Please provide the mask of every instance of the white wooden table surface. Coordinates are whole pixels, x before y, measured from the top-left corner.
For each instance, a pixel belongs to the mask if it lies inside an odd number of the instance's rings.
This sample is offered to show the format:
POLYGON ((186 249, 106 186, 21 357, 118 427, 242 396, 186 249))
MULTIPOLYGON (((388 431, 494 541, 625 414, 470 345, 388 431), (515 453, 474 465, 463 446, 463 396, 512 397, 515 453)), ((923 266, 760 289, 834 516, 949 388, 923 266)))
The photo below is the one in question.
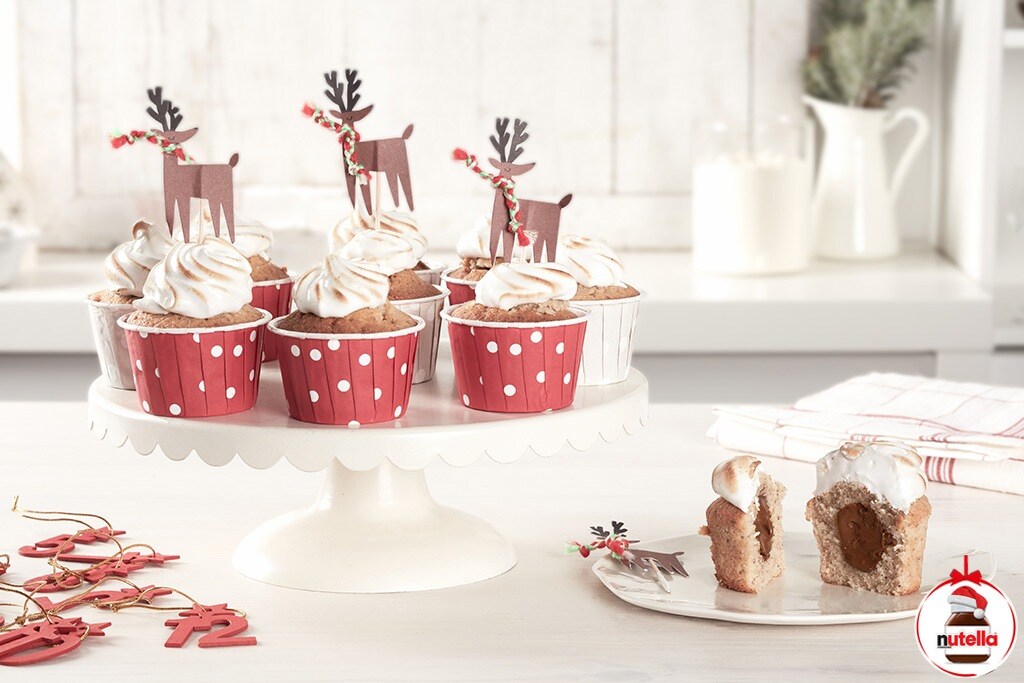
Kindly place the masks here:
MULTIPOLYGON (((476 585, 425 593, 382 595, 331 595, 280 589, 243 579, 228 566, 234 543, 262 520, 308 503, 319 484, 317 476, 298 472, 285 463, 266 471, 249 470, 240 462, 214 469, 195 458, 176 464, 156 454, 146 457, 96 441, 86 430, 82 403, 2 403, 0 502, 20 494, 25 507, 100 512, 137 539, 184 556, 171 566, 136 573, 134 579, 182 587, 201 601, 226 601, 249 612, 258 647, 172 650, 164 648, 166 614, 135 610, 113 615, 108 637, 88 643, 65 660, 27 669, 0 669, 0 681, 109 680, 121 673, 150 681, 233 680, 262 681, 369 679, 494 680, 644 680, 655 678, 742 680, 849 680, 869 674, 935 680, 938 676, 918 653, 911 620, 855 626, 777 627, 730 624, 668 616, 627 605, 609 594, 589 571, 592 560, 562 554, 566 539, 585 537, 588 525, 623 519, 638 539, 694 533, 711 498, 710 468, 725 455, 702 436, 711 419, 707 406, 652 405, 650 426, 635 437, 580 453, 567 451, 548 459, 529 457, 502 467, 488 460, 463 469, 435 465, 427 472, 437 499, 488 519, 506 533, 519 550, 519 565, 506 575, 476 585)), ((995 551, 1000 566, 996 581, 1020 606, 1024 604, 1024 551, 1019 540, 1024 498, 933 484, 928 493, 935 509, 930 534, 995 551)), ((786 529, 805 529, 804 506, 814 481, 812 466, 768 459, 765 466, 788 486, 786 529)), ((0 515, 0 553, 66 530, 68 525, 32 522, 3 511, 0 515)), ((1018 651, 990 680, 1024 680, 1024 656, 1018 651)), ((44 561, 16 557, 9 578, 41 575, 44 561)), ((358 550, 359 529, 340 530, 358 550)), ((96 621, 105 614, 80 612, 96 621)))

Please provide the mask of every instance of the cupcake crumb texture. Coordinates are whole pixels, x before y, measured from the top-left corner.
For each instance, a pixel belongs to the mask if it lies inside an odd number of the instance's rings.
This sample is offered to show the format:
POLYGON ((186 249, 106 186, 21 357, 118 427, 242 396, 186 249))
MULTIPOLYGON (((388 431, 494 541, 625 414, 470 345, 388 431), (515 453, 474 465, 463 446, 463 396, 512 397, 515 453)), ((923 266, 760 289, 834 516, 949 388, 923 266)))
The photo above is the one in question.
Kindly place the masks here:
POLYGON ((95 302, 102 303, 127 305, 132 304, 136 301, 137 297, 124 295, 112 290, 103 290, 89 294, 89 299, 95 302))
POLYGON ((579 301, 594 301, 624 299, 638 296, 641 292, 629 285, 614 285, 599 287, 589 287, 581 285, 577 287, 577 292, 573 299, 579 301))
POLYGON ((389 276, 390 289, 389 290, 388 299, 394 301, 401 301, 433 296, 439 294, 440 290, 426 282, 410 269, 406 269, 389 276))
POLYGON ((255 255, 248 258, 252 271, 251 275, 254 282, 262 282, 285 279, 289 277, 286 269, 277 265, 260 255, 255 255))
POLYGON ((144 327, 169 329, 204 328, 223 327, 258 321, 264 315, 261 311, 247 304, 239 311, 224 313, 208 318, 196 318, 174 313, 160 314, 137 310, 128 316, 127 323, 144 327))
POLYGON ((546 302, 521 304, 508 310, 495 307, 489 307, 476 302, 470 302, 459 306, 452 311, 451 317, 486 322, 519 323, 546 322, 575 319, 577 315, 570 310, 567 302, 559 300, 554 300, 546 302))
POLYGON ((360 309, 344 317, 321 317, 299 311, 292 312, 278 324, 279 329, 296 332, 330 334, 367 334, 397 331, 415 326, 416 322, 412 317, 389 304, 360 309))

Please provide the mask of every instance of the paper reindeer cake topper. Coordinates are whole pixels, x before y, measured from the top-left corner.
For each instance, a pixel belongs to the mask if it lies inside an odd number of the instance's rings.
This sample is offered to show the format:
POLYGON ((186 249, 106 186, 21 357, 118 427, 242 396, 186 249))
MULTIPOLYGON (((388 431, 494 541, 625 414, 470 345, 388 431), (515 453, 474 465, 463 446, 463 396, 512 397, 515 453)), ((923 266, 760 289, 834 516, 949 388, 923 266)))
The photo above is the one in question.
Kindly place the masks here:
POLYGON ((322 126, 339 134, 338 141, 342 146, 346 167, 346 179, 349 197, 354 209, 356 205, 356 183, 362 184, 362 198, 368 213, 374 213, 369 184, 369 172, 381 173, 387 180, 395 206, 400 205, 399 181, 404 193, 406 202, 411 212, 414 208, 406 144, 413 131, 413 124, 407 125, 401 137, 372 140, 361 140, 355 129, 355 124, 367 116, 373 109, 374 104, 357 109, 361 94, 357 92, 362 83, 356 69, 345 69, 345 83, 339 82, 337 71, 324 72, 324 78, 328 88, 323 92, 337 108, 327 111, 337 122, 326 118, 321 110, 309 104, 304 105, 303 113, 322 126))
POLYGON ((233 197, 233 170, 240 156, 235 152, 226 164, 198 164, 183 151, 182 144, 196 135, 198 128, 179 131, 178 127, 183 118, 178 107, 163 97, 162 86, 157 86, 147 91, 152 106, 147 109, 149 116, 158 122, 162 128, 148 131, 134 130, 127 134, 110 136, 114 149, 144 139, 158 146, 164 154, 164 192, 166 220, 169 232, 173 232, 175 208, 176 204, 185 242, 190 240, 190 199, 195 198, 209 202, 215 235, 220 236, 220 220, 223 209, 231 242, 235 240, 233 197))
POLYGON ((517 198, 514 176, 526 174, 536 163, 514 163, 524 151, 522 145, 528 139, 527 122, 515 118, 512 132, 508 130, 510 121, 508 117, 495 119, 495 134, 490 136, 490 142, 499 155, 499 159, 489 158, 489 162, 498 172, 497 176, 480 168, 475 156, 461 149, 453 150, 453 160, 461 162, 490 183, 495 189, 495 198, 492 211, 490 239, 490 251, 492 259, 497 257, 499 240, 502 246, 501 253, 506 262, 511 262, 515 245, 513 238, 524 248, 532 242, 534 262, 541 262, 545 258, 552 263, 556 257, 561 210, 570 204, 572 194, 565 195, 557 203, 517 198))

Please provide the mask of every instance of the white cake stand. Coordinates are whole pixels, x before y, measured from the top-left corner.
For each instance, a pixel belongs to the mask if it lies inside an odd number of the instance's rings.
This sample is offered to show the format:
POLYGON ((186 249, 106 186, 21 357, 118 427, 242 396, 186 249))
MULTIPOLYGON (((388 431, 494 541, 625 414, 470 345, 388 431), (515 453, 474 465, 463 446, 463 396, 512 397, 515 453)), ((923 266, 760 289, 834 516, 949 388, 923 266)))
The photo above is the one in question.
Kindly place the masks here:
POLYGON ((308 424, 289 418, 278 368, 264 365, 259 400, 251 411, 217 418, 191 419, 156 417, 140 410, 135 392, 111 389, 101 377, 90 386, 88 401, 90 428, 97 436, 121 446, 128 442, 142 455, 158 448, 171 460, 183 460, 193 451, 209 465, 223 465, 237 457, 255 469, 268 468, 283 458, 304 472, 327 470, 319 495, 310 507, 272 519, 248 534, 236 549, 232 565, 245 576, 274 585, 318 591, 367 593, 427 590, 462 585, 491 578, 510 570, 517 561, 513 547, 490 523, 437 503, 430 495, 422 469, 437 458, 454 467, 468 465, 484 455, 506 464, 529 452, 548 457, 568 444, 577 450, 587 450, 600 438, 609 441, 635 432, 647 421, 648 387, 645 377, 634 369, 625 382, 608 386, 579 388, 573 407, 555 412, 531 415, 493 414, 466 409, 456 395, 450 357, 441 356, 434 381, 414 386, 407 415, 393 422, 354 429, 308 424), (359 529, 359 543, 354 545, 346 529, 359 529))

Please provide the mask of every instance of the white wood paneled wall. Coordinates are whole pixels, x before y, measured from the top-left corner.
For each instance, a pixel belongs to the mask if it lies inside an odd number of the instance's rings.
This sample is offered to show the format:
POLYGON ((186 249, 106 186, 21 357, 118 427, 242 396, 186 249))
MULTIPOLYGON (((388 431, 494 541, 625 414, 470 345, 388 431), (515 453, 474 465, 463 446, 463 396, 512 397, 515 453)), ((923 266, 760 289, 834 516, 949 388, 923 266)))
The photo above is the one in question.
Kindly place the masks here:
MULTIPOLYGON (((531 122, 526 157, 539 163, 519 184, 523 196, 553 198, 572 191, 576 198, 563 215, 566 228, 603 236, 620 246, 640 248, 688 246, 691 126, 700 116, 743 115, 751 96, 758 114, 801 111, 798 63, 806 50, 810 0, 754 0, 754 76, 748 70, 750 15, 747 0, 519 0, 508 9, 472 0, 307 0, 286 2, 270 0, 53 0, 43 3, 20 0, 18 9, 25 173, 41 197, 40 214, 48 246, 105 248, 123 239, 135 215, 162 216, 160 156, 147 145, 111 151, 106 136, 111 130, 147 126, 145 89, 159 82, 199 133, 186 147, 199 160, 216 161, 241 153, 235 177, 239 212, 274 225, 310 226, 325 230, 348 211, 334 138, 298 113, 305 99, 324 105, 322 71, 355 65, 363 80, 363 102, 377 105, 359 129, 366 138, 396 135, 411 121, 417 126, 409 144, 418 218, 437 246, 451 245, 478 213, 489 210, 489 192, 481 181, 447 159, 452 146, 463 146, 485 155, 494 115, 519 116, 531 122)), ((908 232, 925 233, 924 220, 913 220, 908 232)))

